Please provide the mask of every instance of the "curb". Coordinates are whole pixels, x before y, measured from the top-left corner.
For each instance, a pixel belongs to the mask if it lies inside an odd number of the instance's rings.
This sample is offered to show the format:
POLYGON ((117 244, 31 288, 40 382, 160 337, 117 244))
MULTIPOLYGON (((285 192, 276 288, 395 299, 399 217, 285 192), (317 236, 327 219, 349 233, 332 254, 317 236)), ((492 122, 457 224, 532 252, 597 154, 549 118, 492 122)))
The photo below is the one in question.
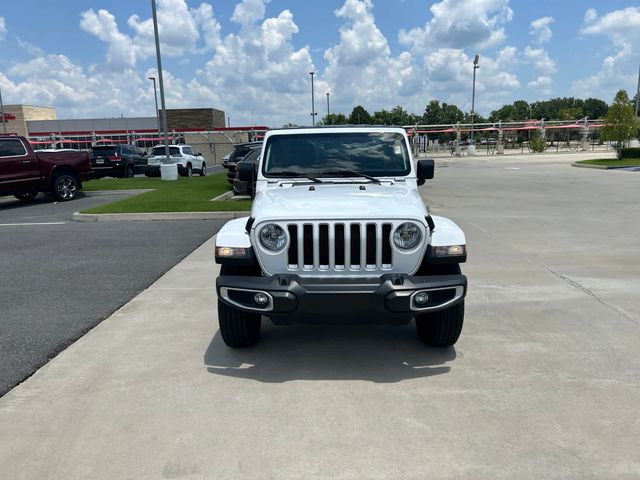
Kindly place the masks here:
POLYGON ((230 199, 234 196, 234 192, 232 191, 228 191, 230 192, 226 192, 218 196, 211 199, 210 201, 221 201, 230 199))
POLYGON ((249 216, 251 212, 245 211, 229 211, 225 212, 175 212, 153 213, 125 213, 103 214, 85 214, 77 212, 72 215, 72 221, 85 222, 107 222, 130 221, 162 221, 185 220, 229 220, 249 216))
POLYGON ((129 194, 127 193, 133 194, 144 193, 149 192, 155 189, 124 189, 122 190, 105 190, 87 191, 81 190, 85 196, 104 196, 116 194, 129 194))
POLYGON ((619 168, 620 167, 613 167, 602 165, 581 164, 577 163, 572 163, 572 166, 582 168, 588 168, 604 170, 619 168))

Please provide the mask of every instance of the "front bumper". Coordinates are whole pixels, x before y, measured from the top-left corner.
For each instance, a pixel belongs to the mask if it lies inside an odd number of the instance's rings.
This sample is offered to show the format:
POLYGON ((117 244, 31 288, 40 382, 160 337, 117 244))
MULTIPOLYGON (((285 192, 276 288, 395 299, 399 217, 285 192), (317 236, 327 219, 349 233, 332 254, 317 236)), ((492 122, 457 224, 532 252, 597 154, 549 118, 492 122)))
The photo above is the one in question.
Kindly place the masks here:
POLYGON ((275 323, 330 323, 334 321, 343 323, 345 318, 358 322, 375 323, 405 323, 418 314, 443 310, 461 302, 466 294, 467 280, 464 275, 417 276, 389 274, 376 278, 355 279, 351 278, 302 278, 296 275, 278 275, 270 277, 218 276, 216 283, 218 298, 229 305, 247 312, 260 312, 270 318, 275 323), (255 302, 255 294, 265 294, 268 301, 260 305, 255 302), (418 304, 416 296, 424 292, 428 298, 427 303, 418 304))

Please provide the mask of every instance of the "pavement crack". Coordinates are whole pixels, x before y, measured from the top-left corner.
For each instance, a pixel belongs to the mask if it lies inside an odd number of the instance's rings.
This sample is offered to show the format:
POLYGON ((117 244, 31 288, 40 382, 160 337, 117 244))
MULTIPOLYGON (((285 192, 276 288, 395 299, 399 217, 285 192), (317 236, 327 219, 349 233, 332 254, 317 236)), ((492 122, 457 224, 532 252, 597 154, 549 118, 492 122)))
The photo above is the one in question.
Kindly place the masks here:
POLYGON ((592 291, 578 282, 554 270, 533 255, 527 253, 510 244, 505 243, 497 237, 491 232, 472 221, 467 221, 467 223, 482 232, 493 240, 498 244, 504 247, 509 248, 515 251, 524 259, 540 267, 577 289, 590 296, 606 308, 616 313, 625 319, 640 327, 640 322, 627 314, 623 311, 600 298, 597 294, 592 291))
POLYGON ((617 313, 624 318, 639 326, 640 326, 640 322, 637 321, 633 318, 628 315, 623 311, 608 303, 602 299, 596 294, 592 291, 578 282, 560 273, 555 271, 549 267, 543 264, 536 262, 538 264, 557 277, 564 281, 568 283, 575 288, 585 293, 593 298, 601 304, 607 308, 617 313))

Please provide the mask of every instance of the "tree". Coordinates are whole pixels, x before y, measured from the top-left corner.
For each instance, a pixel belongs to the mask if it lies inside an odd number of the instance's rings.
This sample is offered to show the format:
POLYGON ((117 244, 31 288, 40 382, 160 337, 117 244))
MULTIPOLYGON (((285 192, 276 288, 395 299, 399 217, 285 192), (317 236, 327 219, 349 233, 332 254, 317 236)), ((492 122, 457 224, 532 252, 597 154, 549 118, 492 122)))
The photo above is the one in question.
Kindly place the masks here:
POLYGON ((332 114, 326 115, 323 119, 321 123, 324 125, 344 125, 348 123, 347 117, 344 114, 341 113, 337 114, 332 114))
POLYGON ((589 98, 585 100, 583 108, 584 114, 586 116, 590 119, 600 119, 604 117, 607 113, 609 107, 605 101, 599 99, 593 98, 589 98))
POLYGON ((391 115, 389 111, 382 109, 382 110, 374 112, 372 119, 372 124, 379 125, 391 125, 391 115))
POLYGON ((616 142, 618 151, 632 138, 638 128, 633 108, 631 104, 626 90, 619 90, 616 95, 613 102, 604 118, 605 125, 602 129, 602 139, 616 142))
POLYGON ((352 111, 348 118, 348 124, 371 124, 372 120, 371 116, 364 107, 358 104, 352 111))
POLYGON ((580 119, 584 117, 583 109, 579 107, 570 107, 566 108, 561 108, 558 113, 558 118, 561 120, 576 120, 580 119))
POLYGON ((430 100, 428 104, 426 105, 424 113, 422 117, 421 123, 427 125, 436 125, 441 123, 442 113, 442 108, 438 100, 430 100))

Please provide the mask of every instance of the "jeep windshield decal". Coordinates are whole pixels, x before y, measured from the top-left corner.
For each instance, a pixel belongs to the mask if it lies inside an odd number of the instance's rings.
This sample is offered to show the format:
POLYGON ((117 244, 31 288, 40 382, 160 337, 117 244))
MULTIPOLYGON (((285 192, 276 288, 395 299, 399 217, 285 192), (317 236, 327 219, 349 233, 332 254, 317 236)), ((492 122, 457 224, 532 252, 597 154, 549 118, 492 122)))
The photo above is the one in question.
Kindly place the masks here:
POLYGON ((296 134, 274 135, 268 138, 263 157, 263 173, 265 177, 272 178, 280 176, 280 172, 290 172, 303 177, 340 176, 385 177, 394 177, 410 175, 411 169, 410 157, 402 134, 394 132, 330 132, 324 131, 320 134, 296 134))

